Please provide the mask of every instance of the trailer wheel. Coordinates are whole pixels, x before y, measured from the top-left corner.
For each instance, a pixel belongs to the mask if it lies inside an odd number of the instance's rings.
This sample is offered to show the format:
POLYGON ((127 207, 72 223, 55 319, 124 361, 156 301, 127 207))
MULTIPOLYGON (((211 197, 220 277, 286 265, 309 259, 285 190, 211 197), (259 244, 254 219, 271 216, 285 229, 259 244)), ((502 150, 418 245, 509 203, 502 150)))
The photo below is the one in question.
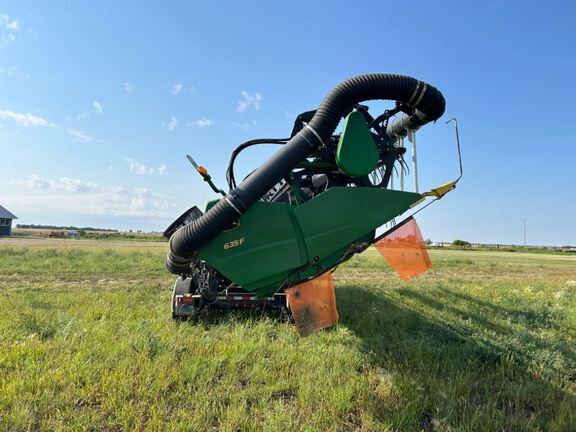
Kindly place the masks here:
POLYGON ((288 324, 292 323, 293 319, 293 318, 289 309, 285 306, 281 306, 280 309, 280 314, 279 319, 281 323, 285 323, 288 324))
POLYGON ((194 287, 192 283, 192 279, 188 278, 184 280, 180 277, 178 277, 175 282, 173 289, 171 300, 171 305, 172 319, 178 321, 186 321, 194 313, 195 305, 192 303, 184 307, 177 307, 176 302, 177 296, 180 296, 193 293, 194 287))

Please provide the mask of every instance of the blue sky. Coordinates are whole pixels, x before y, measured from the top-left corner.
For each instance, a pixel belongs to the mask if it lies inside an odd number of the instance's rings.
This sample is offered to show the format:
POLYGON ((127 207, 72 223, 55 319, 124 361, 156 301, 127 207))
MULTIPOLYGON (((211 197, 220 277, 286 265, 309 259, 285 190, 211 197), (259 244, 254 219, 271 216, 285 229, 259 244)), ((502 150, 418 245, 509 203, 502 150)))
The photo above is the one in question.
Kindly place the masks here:
MULTIPOLYGON (((161 230, 184 209, 215 197, 189 165, 184 154, 189 153, 205 166, 222 187, 230 151, 240 143, 251 138, 288 136, 295 114, 316 107, 330 88, 347 77, 372 71, 411 75, 437 86, 447 98, 445 118, 418 133, 420 188, 434 187, 457 176, 453 129, 443 121, 455 115, 460 121, 465 176, 456 190, 418 215, 424 237, 448 241, 457 238, 483 242, 522 243, 522 220, 527 218, 528 244, 576 244, 575 187, 576 144, 574 129, 576 86, 576 2, 528 2, 397 2, 367 1, 359 3, 331 1, 241 2, 139 1, 107 2, 53 0, 49 2, 0 0, 0 204, 19 216, 21 223, 69 224, 128 229, 161 230)), ((239 174, 248 172, 264 160, 269 151, 254 150, 239 159, 239 174)))

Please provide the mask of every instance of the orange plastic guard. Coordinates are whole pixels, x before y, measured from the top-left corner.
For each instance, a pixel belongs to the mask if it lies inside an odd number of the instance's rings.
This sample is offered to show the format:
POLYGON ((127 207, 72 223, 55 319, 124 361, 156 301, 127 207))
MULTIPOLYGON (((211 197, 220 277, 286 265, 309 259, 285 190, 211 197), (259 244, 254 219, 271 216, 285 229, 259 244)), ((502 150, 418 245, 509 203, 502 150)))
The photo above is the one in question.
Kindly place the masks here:
POLYGON ((336 326, 338 319, 338 315, 336 307, 333 278, 330 272, 325 272, 324 274, 308 281, 292 287, 285 290, 290 308, 299 332, 301 336, 306 336, 320 329, 336 326))
POLYGON ((432 267, 431 261, 424 244, 420 230, 414 218, 410 218, 408 221, 398 226, 392 230, 374 245, 379 252, 398 273, 401 278, 405 281, 412 277, 424 272, 432 267))

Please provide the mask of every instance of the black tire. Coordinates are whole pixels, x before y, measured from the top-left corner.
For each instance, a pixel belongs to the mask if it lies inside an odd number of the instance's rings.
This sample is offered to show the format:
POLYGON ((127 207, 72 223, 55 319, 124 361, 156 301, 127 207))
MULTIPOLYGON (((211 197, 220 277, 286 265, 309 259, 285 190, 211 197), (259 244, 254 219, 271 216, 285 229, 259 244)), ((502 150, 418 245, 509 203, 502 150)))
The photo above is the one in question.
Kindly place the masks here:
POLYGON ((181 295, 188 294, 192 293, 194 288, 192 284, 192 279, 188 278, 184 280, 180 277, 178 277, 175 282, 172 293, 171 300, 171 305, 172 319, 178 321, 185 321, 190 317, 187 315, 180 315, 175 312, 175 299, 177 295, 181 295))

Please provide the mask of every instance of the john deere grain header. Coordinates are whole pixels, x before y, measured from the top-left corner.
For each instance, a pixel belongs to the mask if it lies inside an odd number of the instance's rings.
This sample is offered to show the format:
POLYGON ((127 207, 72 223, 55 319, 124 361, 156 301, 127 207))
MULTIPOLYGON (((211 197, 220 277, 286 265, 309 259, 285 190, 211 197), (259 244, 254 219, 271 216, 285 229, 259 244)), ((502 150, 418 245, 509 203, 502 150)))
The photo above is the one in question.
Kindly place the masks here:
POLYGON ((335 324, 337 320, 331 272, 335 267, 373 244, 405 279, 431 267, 415 219, 408 215, 383 235, 376 237, 376 229, 396 219, 423 201, 428 195, 436 200, 455 187, 457 180, 425 193, 418 193, 415 146, 415 132, 421 127, 440 118, 445 110, 445 99, 435 87, 411 77, 388 74, 370 74, 347 79, 331 90, 316 110, 303 113, 297 117, 290 137, 282 139, 256 139, 240 145, 232 154, 226 175, 229 188, 227 193, 217 188, 206 170, 189 157, 195 168, 222 198, 209 202, 204 212, 194 206, 177 219, 165 232, 170 248, 166 261, 167 269, 178 276, 173 292, 172 311, 174 318, 188 317, 213 307, 245 307, 269 305, 291 312, 302 335, 335 324), (240 152, 252 145, 276 144, 280 147, 273 156, 237 184, 233 163, 240 152), (412 183, 414 191, 405 191, 403 185, 395 189, 391 183, 396 176, 401 184, 406 170, 404 138, 413 143, 412 183), (393 107, 374 117, 362 102, 377 99, 393 100, 393 107), (334 132, 343 118, 343 127, 338 135, 334 132))

